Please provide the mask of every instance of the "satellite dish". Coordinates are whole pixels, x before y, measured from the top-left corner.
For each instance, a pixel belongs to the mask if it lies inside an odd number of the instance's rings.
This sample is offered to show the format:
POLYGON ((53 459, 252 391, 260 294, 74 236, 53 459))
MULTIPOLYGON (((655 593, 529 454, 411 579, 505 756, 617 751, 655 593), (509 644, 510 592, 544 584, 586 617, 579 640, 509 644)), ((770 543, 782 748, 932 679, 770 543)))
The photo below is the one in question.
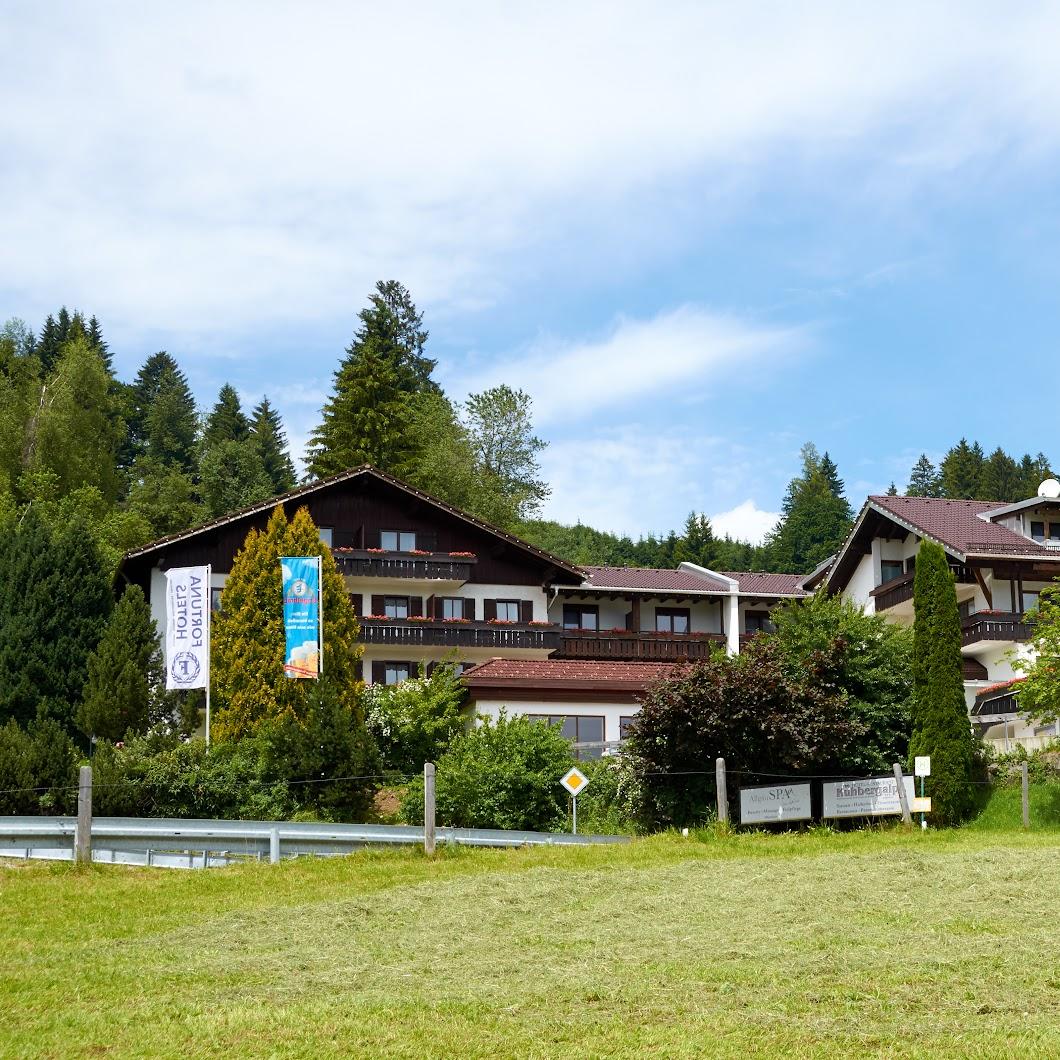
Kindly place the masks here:
POLYGON ((1050 478, 1042 482, 1038 489, 1038 496, 1042 498, 1055 499, 1060 498, 1060 481, 1050 478))

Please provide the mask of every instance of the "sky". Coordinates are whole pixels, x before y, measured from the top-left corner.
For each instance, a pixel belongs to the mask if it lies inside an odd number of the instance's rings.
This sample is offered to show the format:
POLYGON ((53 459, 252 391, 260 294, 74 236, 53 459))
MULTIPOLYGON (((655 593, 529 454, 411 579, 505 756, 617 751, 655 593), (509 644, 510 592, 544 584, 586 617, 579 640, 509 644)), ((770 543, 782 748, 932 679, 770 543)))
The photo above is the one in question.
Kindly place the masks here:
POLYGON ((16 315, 35 328, 62 303, 98 316, 123 379, 159 348, 176 356, 204 406, 228 380, 249 404, 267 393, 283 413, 296 456, 312 430, 359 312, 378 279, 400 279, 423 311, 439 379, 454 400, 502 381, 531 393, 551 496, 545 516, 635 535, 678 528, 691 510, 711 515, 716 530, 758 540, 771 527, 806 440, 833 456, 855 507, 894 481, 901 490, 919 453, 938 459, 959 437, 1060 458, 1056 404, 1060 326, 1060 6, 1046 4, 654 3, 419 3, 6 3, 0 15, 0 320, 16 315))

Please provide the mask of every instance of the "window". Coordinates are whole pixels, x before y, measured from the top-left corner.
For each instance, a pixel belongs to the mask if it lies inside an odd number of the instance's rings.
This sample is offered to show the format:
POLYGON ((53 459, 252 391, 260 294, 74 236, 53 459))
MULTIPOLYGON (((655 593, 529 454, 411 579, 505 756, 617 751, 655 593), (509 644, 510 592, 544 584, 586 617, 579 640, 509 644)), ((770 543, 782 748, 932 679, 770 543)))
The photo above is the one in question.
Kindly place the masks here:
POLYGON ((409 597, 404 597, 388 596, 384 598, 384 613, 388 619, 407 619, 409 615, 409 597))
POLYGON ((211 612, 218 612, 222 610, 221 603, 222 588, 211 587, 211 612))
POLYGON ((575 744, 575 755, 579 758, 597 758, 602 757, 604 737, 604 717, 589 717, 577 716, 547 715, 533 714, 528 716, 531 721, 537 721, 559 727, 563 736, 575 744))
POLYGON ((436 610, 435 617, 443 620, 464 619, 464 607, 465 601, 461 598, 440 598, 436 603, 436 610))
POLYGON ((1024 591, 1022 595, 1022 611, 1024 614, 1036 608, 1039 602, 1039 593, 1036 591, 1024 591))
POLYGON ((680 634, 688 634, 690 626, 690 609, 672 608, 656 608, 656 632, 662 632, 680 634))
POLYGON ((410 664, 406 662, 387 662, 383 664, 384 676, 384 684, 388 685, 394 685, 399 684, 409 679, 410 675, 410 664))
POLYGON ((620 716, 620 739, 624 740, 628 737, 630 727, 635 720, 635 716, 620 716))
POLYGON ((959 616, 962 620, 970 617, 971 616, 974 603, 974 600, 970 599, 958 603, 958 612, 959 616))
POLYGON ((1035 541, 1042 542, 1045 540, 1045 521, 1031 521, 1031 536, 1035 541))
POLYGON ((899 560, 889 560, 885 559, 881 561, 881 584, 885 583, 901 576, 905 573, 903 561, 899 560))
POLYGON ((320 541, 328 547, 331 548, 333 544, 333 528, 322 526, 318 528, 320 541))
POLYGON ((500 621, 511 622, 520 622, 520 603, 516 600, 496 600, 496 619, 500 621))
POLYGON ((771 620, 768 611, 749 611, 745 612, 745 630, 748 634, 759 633, 770 633, 775 631, 775 627, 771 620))
POLYGON ((576 629, 599 630, 599 609, 597 605, 574 604, 565 604, 563 608, 563 629, 576 629))
POLYGON ((380 534, 380 548, 389 551, 412 551, 416 549, 416 532, 383 530, 380 534))

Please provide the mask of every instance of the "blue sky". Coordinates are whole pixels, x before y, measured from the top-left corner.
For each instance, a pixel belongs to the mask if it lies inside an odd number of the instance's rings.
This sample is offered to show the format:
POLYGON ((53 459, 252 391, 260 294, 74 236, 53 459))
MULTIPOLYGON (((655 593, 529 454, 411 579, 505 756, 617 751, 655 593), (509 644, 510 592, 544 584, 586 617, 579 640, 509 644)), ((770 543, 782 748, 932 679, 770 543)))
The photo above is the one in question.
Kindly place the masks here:
POLYGON ((281 407, 296 451, 312 428, 357 314, 376 278, 400 278, 424 311, 441 379, 453 398, 504 380, 532 393, 553 494, 546 515, 631 533, 669 530, 695 508, 736 534, 758 536, 770 523, 806 439, 835 457, 854 503, 905 478, 921 450, 937 458, 959 436, 1060 458, 1056 408, 1060 219, 1060 9, 1048 5, 896 4, 884 8, 838 4, 462 4, 414 6, 323 4, 42 5, 7 3, 0 30, 5 62, 0 72, 0 317, 18 315, 35 327, 62 302, 99 315, 125 378, 156 348, 177 355, 204 404, 227 379, 251 402, 265 392, 281 407))

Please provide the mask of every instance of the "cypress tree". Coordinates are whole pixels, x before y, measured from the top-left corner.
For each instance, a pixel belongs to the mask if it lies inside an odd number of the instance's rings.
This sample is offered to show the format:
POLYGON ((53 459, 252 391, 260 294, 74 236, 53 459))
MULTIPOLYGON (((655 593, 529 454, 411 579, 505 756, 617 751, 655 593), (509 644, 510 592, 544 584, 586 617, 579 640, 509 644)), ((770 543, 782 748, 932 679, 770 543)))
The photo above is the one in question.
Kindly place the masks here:
POLYGON ((113 602, 108 578, 97 547, 88 529, 75 519, 63 522, 53 533, 31 505, 16 529, 0 536, 0 724, 12 717, 23 725, 42 711, 53 715, 69 728, 75 704, 80 700, 87 675, 87 658, 99 641, 113 602))
POLYGON ((166 705, 162 656, 158 630, 140 586, 129 586, 121 597, 110 616, 100 642, 87 659, 87 675, 82 702, 76 714, 76 724, 86 737, 96 736, 112 741, 121 740, 128 732, 141 733, 153 722, 162 720, 166 705))
POLYGON ((936 468, 927 455, 922 453, 912 470, 906 492, 908 496, 925 497, 939 497, 943 496, 941 479, 936 468))
POLYGON ((251 431, 261 462, 275 494, 283 493, 293 489, 296 483, 295 469, 289 453, 286 435, 279 414, 265 396, 252 411, 251 431))
POLYGON ((226 382, 221 389, 216 403, 207 418, 203 434, 204 443, 208 446, 221 441, 246 441, 250 434, 250 423, 243 411, 237 390, 226 382))
POLYGON ((973 807, 971 780, 973 760, 973 742, 963 689, 961 646, 961 627, 957 604, 954 579, 942 546, 924 539, 917 555, 914 584, 913 707, 913 730, 910 745, 910 760, 921 754, 931 756, 931 774, 928 792, 932 797, 932 821, 944 826, 957 824, 967 818, 973 807))

